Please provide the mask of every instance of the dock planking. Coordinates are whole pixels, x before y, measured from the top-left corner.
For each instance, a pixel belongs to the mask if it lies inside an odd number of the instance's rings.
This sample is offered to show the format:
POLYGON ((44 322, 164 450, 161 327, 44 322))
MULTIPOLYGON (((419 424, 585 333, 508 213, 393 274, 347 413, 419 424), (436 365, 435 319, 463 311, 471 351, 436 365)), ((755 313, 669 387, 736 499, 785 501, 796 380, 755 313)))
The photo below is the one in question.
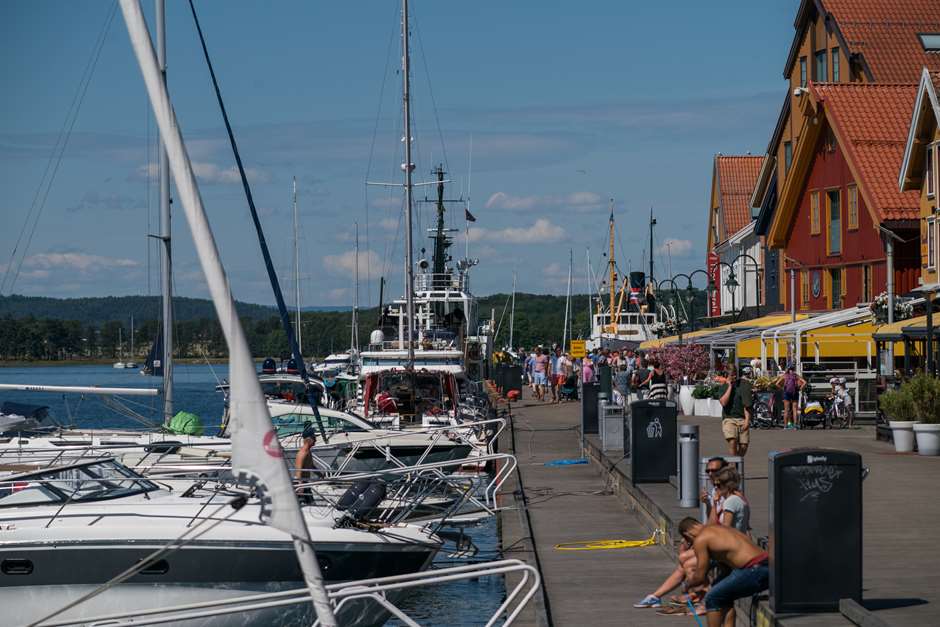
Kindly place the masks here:
MULTIPOLYGON (((536 553, 541 567, 545 597, 535 599, 516 623, 520 625, 594 626, 615 625, 659 625, 676 622, 674 618, 657 615, 654 609, 633 609, 632 604, 653 590, 676 566, 662 546, 594 551, 557 551, 553 545, 560 543, 607 539, 641 540, 650 537, 652 529, 636 512, 629 511, 592 464, 549 467, 544 462, 580 457, 579 420, 581 406, 577 403, 554 405, 527 400, 512 405, 515 451, 519 464, 519 475, 503 487, 501 506, 513 508, 519 505, 518 480, 525 490, 534 544, 527 540, 529 534, 525 517, 519 509, 507 509, 500 513, 501 540, 507 557, 518 558, 534 564, 536 553)), ((500 450, 511 450, 512 433, 506 433, 500 450)))

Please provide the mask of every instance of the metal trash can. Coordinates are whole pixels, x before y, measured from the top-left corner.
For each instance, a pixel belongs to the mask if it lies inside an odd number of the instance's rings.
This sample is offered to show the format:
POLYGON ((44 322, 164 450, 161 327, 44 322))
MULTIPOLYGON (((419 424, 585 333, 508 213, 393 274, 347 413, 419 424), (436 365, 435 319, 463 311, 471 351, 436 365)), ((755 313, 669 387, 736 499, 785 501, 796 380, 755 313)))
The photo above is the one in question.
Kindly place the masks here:
POLYGON ((668 483, 670 476, 676 473, 677 457, 677 406, 675 402, 664 400, 642 400, 631 403, 630 438, 631 478, 634 485, 638 483, 668 483))
POLYGON ((605 403, 600 406, 600 414, 599 419, 602 450, 605 451, 613 449, 618 449, 623 445, 624 409, 622 406, 612 403, 605 403))
MULTIPOLYGON (((721 455, 714 455, 716 456, 701 457, 699 461, 699 495, 703 489, 710 491, 713 486, 706 470, 708 461, 713 457, 722 457, 729 465, 733 465, 739 473, 740 481, 739 490, 746 495, 744 464, 743 458, 739 456, 721 455)), ((703 523, 707 523, 708 510, 704 503, 700 503, 700 519, 703 523)))
POLYGON ((679 462, 678 475, 678 492, 681 508, 695 508, 699 500, 697 468, 699 453, 699 429, 698 425, 685 424, 678 427, 678 458, 679 462))
POLYGON ((771 453, 769 457, 770 605, 774 612, 826 612, 838 610, 840 598, 862 602, 862 473, 861 456, 854 452, 823 449, 805 448, 771 453))
POLYGON ((599 386, 595 383, 586 383, 582 384, 581 421, 582 434, 599 434, 598 411, 598 398, 599 386))
POLYGON ((597 367, 597 377, 600 387, 600 391, 606 394, 608 399, 612 398, 612 378, 611 367, 607 364, 602 364, 597 367))

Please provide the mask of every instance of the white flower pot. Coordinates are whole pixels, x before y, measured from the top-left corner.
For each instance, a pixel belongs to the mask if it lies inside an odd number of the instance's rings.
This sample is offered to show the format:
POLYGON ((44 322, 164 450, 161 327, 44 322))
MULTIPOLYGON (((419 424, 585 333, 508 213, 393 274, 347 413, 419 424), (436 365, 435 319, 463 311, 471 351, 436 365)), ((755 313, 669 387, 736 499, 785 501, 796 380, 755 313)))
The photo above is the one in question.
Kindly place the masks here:
POLYGON ((694 415, 699 416, 709 416, 709 399, 693 399, 693 409, 694 415))
POLYGON ((940 424, 917 423, 913 425, 913 429, 916 439, 918 451, 919 455, 932 456, 940 455, 940 424))
POLYGON ((681 385, 679 389, 679 402, 683 414, 687 416, 693 415, 695 406, 694 400, 697 400, 692 397, 692 391, 695 387, 691 385, 681 385))
POLYGON ((710 412, 711 413, 707 414, 713 417, 720 418, 723 416, 723 407, 720 401, 716 399, 708 399, 710 412))
POLYGON ((889 421, 889 426, 891 429, 896 452, 901 453, 913 452, 914 442, 914 428, 915 424, 920 424, 915 421, 889 421))

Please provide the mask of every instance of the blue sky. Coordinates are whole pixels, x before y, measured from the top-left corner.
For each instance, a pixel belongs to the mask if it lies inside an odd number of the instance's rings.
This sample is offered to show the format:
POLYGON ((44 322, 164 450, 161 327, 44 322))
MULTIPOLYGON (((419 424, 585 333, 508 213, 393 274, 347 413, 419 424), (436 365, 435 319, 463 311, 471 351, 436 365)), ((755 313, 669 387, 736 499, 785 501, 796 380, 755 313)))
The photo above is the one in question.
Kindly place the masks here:
MULTIPOLYGON (((607 198, 614 198, 620 234, 619 255, 638 267, 646 249, 646 218, 651 205, 657 214, 656 263, 678 273, 703 265, 711 159, 716 152, 763 154, 786 89, 782 69, 792 34, 796 0, 645 3, 623 2, 414 2, 412 43, 417 180, 446 158, 453 197, 467 194, 470 147, 472 141, 471 211, 479 218, 470 234, 471 256, 482 259, 472 278, 477 294, 509 291, 514 267, 522 291, 564 293, 569 249, 573 250, 578 292, 584 290, 586 248, 598 266, 606 237, 607 198)), ((291 176, 299 178, 303 303, 308 306, 351 303, 355 221, 360 225, 361 302, 376 303, 378 275, 388 275, 393 294, 402 290, 401 191, 366 187, 364 181, 400 179, 399 9, 396 0, 341 2, 201 2, 197 7, 276 263, 284 278, 291 277, 291 176)), ((34 295, 83 296, 157 293, 157 256, 147 233, 156 231, 158 204, 152 172, 155 128, 119 10, 110 26, 52 185, 41 185, 54 146, 112 3, 103 1, 72 2, 12 0, 0 4, 0 197, 0 277, 4 274, 37 192, 46 199, 28 248, 23 240, 13 261, 20 270, 12 292, 34 295)), ((187 3, 171 0, 168 7, 169 88, 236 297, 250 302, 273 303, 187 3)), ((183 295, 207 295, 181 209, 174 217, 175 289, 183 295)), ((431 207, 419 206, 416 241, 421 246, 431 207)), ((463 228, 461 208, 453 204, 454 226, 463 228)), ((152 2, 143 3, 152 25, 152 2)))

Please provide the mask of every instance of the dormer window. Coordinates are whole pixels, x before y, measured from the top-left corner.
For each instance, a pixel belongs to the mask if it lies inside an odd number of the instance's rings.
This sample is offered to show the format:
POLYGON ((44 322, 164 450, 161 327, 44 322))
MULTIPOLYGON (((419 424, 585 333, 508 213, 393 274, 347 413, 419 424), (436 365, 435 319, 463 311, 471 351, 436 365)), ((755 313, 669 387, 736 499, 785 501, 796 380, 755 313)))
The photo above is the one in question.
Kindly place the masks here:
POLYGON ((940 53, 940 33, 920 33, 918 36, 923 47, 926 52, 936 52, 940 53))

